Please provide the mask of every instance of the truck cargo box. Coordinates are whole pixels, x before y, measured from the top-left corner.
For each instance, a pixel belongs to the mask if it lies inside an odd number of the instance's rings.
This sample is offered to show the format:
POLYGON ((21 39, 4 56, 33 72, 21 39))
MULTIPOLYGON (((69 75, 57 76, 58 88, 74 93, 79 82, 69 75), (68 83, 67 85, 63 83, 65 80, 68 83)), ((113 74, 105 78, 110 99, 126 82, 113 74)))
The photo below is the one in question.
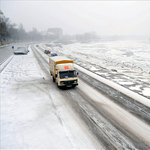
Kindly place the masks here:
POLYGON ((57 83, 58 86, 66 86, 70 85, 74 86, 78 85, 78 78, 77 76, 78 74, 74 68, 74 64, 73 60, 70 59, 66 57, 58 56, 54 56, 56 57, 51 57, 49 58, 50 74, 52 75, 53 79, 53 81, 57 83))

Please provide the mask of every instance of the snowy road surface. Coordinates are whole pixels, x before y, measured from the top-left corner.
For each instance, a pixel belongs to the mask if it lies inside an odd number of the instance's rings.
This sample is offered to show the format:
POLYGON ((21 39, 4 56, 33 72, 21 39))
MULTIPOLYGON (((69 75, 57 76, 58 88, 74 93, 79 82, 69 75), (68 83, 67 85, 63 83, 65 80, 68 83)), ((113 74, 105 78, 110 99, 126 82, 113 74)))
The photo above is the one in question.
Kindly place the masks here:
POLYGON ((49 78, 43 73, 31 51, 27 56, 18 55, 14 56, 14 57, 10 64, 5 68, 1 74, 1 148, 4 149, 53 149, 57 148, 74 149, 74 148, 79 149, 83 148, 84 149, 88 148, 93 149, 102 148, 100 144, 96 140, 89 131, 87 127, 70 108, 65 102, 63 95, 59 91, 49 78))
POLYGON ((150 148, 150 125, 138 118, 112 101, 110 97, 101 92, 85 82, 81 79, 79 79, 79 85, 76 89, 64 90, 60 90, 52 81, 49 75, 47 65, 48 67, 48 56, 37 49, 41 54, 42 58, 36 54, 37 61, 35 58, 31 50, 29 54, 25 56, 15 56, 6 68, 1 72, 1 149, 53 149, 57 148, 70 149, 148 149, 150 148))
MULTIPOLYGON (((99 119, 102 120, 102 116, 96 115, 95 116, 94 110, 91 111, 86 103, 89 98, 98 106, 98 111, 99 109, 103 110, 103 113, 107 113, 109 117, 111 116, 116 123, 116 124, 120 124, 123 128, 124 131, 128 131, 136 136, 136 137, 132 137, 131 141, 134 143, 132 140, 137 137, 149 145, 150 145, 149 141, 150 137, 150 130, 149 125, 146 124, 142 121, 141 121, 120 107, 119 107, 114 103, 105 95, 94 89, 86 83, 86 85, 80 78, 79 82, 79 86, 77 88, 80 92, 75 91, 73 92, 70 90, 66 93, 72 97, 78 102, 80 108, 81 107, 86 113, 87 111, 87 116, 88 116, 92 119, 94 119, 93 116, 97 118, 99 121, 99 119), (86 97, 82 102, 81 99, 83 98, 81 98, 85 93, 86 97), (81 96, 80 95, 79 97, 80 93, 82 93, 81 96), (85 104, 83 107, 83 103, 85 104), (91 115, 89 114, 94 113, 91 115), (123 117, 123 121, 122 119, 123 117)), ((108 125, 105 125, 108 131, 107 131, 103 129, 105 134, 108 134, 107 139, 109 141, 107 144, 108 146, 111 142, 111 147, 114 146, 119 148, 121 150, 123 146, 126 149, 130 148, 129 149, 134 147, 127 139, 126 137, 122 136, 122 134, 117 131, 112 127, 109 127, 109 123, 106 124, 108 125), (119 142, 121 138, 122 143, 120 145, 119 142), (112 140, 109 140, 109 137, 114 137, 110 139, 112 140)), ((42 53, 43 52, 37 49, 40 54, 39 58, 40 57, 42 56, 46 61, 48 65, 48 57, 48 56, 42 53)), ((102 122, 105 122, 105 118, 101 123, 101 121, 96 123, 98 126, 98 124, 102 124, 102 122)), ((149 106, 149 101, 147 98, 146 104, 149 106)), ((102 128, 103 125, 99 127, 102 128)), ((101 132, 97 130, 96 132, 101 132)), ((144 149, 147 149, 145 146, 144 149)), ((144 147, 140 147, 138 148, 142 148, 144 147)), ((46 68, 47 66, 47 65, 45 66, 46 68)))

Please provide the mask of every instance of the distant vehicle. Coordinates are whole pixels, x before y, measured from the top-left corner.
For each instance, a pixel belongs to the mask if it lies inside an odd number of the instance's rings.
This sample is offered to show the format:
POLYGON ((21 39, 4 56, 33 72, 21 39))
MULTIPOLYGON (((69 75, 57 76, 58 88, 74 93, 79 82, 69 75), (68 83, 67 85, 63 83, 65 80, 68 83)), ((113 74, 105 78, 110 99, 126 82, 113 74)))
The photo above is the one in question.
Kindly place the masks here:
POLYGON ((53 57, 58 56, 56 53, 51 53, 51 57, 53 57))
POLYGON ((18 49, 14 50, 14 54, 27 54, 29 52, 27 48, 25 47, 18 47, 16 48, 18 49))
POLYGON ((74 87, 78 85, 78 74, 74 67, 74 63, 73 60, 67 58, 65 57, 57 56, 55 57, 49 57, 50 74, 51 74, 53 78, 53 82, 56 82, 57 86, 60 87, 67 87, 69 86, 74 87))
POLYGON ((46 54, 50 54, 52 52, 49 50, 45 50, 44 53, 46 54))

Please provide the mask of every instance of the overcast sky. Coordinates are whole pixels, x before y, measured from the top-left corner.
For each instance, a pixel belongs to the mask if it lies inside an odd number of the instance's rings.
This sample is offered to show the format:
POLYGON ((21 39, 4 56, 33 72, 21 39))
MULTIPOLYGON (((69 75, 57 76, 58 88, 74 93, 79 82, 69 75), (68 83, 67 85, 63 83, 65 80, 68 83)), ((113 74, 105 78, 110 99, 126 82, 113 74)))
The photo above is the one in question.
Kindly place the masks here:
POLYGON ((100 35, 139 35, 150 36, 150 1, 41 1, 37 1, 33 0, 29 1, 23 0, 25 1, 9 0, 1 0, 1 7, 0 5, 2 11, 6 17, 10 18, 11 22, 18 24, 22 23, 26 31, 32 30, 33 27, 37 28, 39 31, 46 30, 49 28, 58 27, 63 29, 64 34, 80 34, 86 32, 96 31, 100 35))

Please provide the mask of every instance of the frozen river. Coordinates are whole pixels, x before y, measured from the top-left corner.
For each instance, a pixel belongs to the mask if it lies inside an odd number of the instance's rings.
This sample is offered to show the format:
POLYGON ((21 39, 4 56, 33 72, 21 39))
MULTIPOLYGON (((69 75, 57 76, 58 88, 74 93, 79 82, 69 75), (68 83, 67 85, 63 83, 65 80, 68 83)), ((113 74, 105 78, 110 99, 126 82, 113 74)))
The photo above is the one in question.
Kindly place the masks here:
POLYGON ((114 69, 114 67, 118 70, 125 68, 127 68, 140 72, 150 73, 150 42, 146 41, 115 41, 103 42, 104 41, 97 43, 80 43, 65 45, 63 45, 63 53, 67 55, 71 55, 77 58, 77 60, 81 61, 86 60, 86 61, 96 65, 101 65, 106 68, 110 69, 114 69))

